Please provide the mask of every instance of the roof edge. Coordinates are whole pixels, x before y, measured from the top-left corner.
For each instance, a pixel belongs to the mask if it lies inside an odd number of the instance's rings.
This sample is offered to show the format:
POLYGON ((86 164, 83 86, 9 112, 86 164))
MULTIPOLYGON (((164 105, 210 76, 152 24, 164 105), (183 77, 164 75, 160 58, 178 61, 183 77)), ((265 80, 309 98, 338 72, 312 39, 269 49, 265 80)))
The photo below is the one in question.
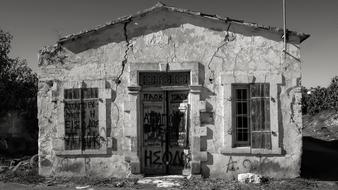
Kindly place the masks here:
MULTIPOLYGON (((156 9, 161 8, 166 8, 169 10, 182 13, 186 13, 191 15, 200 16, 206 18, 215 19, 228 22, 231 22, 243 25, 250 27, 261 29, 272 32, 279 32, 277 33, 283 32, 283 29, 278 27, 274 27, 258 24, 257 23, 245 22, 244 20, 240 20, 234 19, 227 17, 222 17, 218 15, 214 14, 209 14, 191 10, 169 6, 168 6, 163 3, 158 1, 155 5, 147 9, 142 10, 137 12, 134 14, 127 16, 120 17, 102 25, 99 25, 91 29, 87 30, 81 31, 78 33, 68 35, 60 38, 57 42, 59 44, 72 40, 74 40, 85 35, 102 30, 107 27, 113 25, 120 23, 128 22, 132 18, 146 14, 156 9)), ((309 34, 296 32, 291 30, 287 30, 288 35, 291 35, 299 37, 301 43, 311 36, 309 34)))

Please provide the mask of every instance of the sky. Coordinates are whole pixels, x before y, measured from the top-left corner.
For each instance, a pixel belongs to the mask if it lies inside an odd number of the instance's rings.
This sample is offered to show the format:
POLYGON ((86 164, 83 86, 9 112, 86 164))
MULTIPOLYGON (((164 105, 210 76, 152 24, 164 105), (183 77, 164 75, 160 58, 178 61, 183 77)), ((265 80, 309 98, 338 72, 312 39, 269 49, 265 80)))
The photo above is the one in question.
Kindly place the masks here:
MULTIPOLYGON (((12 51, 11 56, 26 59, 29 65, 35 72, 39 71, 37 66, 38 52, 43 46, 47 46, 55 44, 60 37, 95 27, 95 26, 104 24, 119 17, 133 14, 140 10, 148 8, 156 4, 157 0, 0 0, 0 28, 11 33, 14 38, 12 42, 12 51)), ((331 78, 338 75, 338 0, 286 0, 287 4, 287 28, 290 30, 311 34, 311 37, 302 43, 301 53, 302 65, 302 84, 307 87, 326 86, 330 83, 331 78)), ((282 27, 282 0, 162 0, 161 2, 167 5, 218 15, 223 17, 227 17, 270 26, 282 27)))

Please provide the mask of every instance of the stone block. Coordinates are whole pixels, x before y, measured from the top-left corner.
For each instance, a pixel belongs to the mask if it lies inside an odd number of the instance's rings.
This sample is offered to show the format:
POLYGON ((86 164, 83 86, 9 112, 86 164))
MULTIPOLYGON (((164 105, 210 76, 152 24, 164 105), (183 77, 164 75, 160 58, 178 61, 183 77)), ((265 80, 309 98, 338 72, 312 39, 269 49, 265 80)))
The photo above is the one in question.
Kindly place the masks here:
POLYGON ((200 152, 199 157, 200 155, 200 161, 203 162, 207 161, 207 151, 204 151, 200 152))
POLYGON ((201 170, 200 163, 200 161, 191 161, 190 164, 191 169, 191 173, 192 175, 199 174, 200 174, 201 170))
POLYGON ((130 112, 130 101, 125 101, 124 104, 124 112, 130 112))
POLYGON ((238 174, 238 181, 242 183, 249 183, 260 184, 262 181, 263 177, 260 175, 252 173, 245 173, 241 174, 238 174))
POLYGON ((207 127, 198 127, 194 128, 194 134, 197 136, 207 136, 207 127))
POLYGON ((130 164, 131 173, 134 174, 139 174, 141 171, 140 166, 140 162, 136 161, 132 161, 130 164))
POLYGON ((206 110, 206 101, 200 101, 199 104, 199 109, 201 112, 205 112, 206 110))
POLYGON ((182 175, 187 176, 191 175, 191 169, 185 169, 182 171, 182 175))
POLYGON ((137 135, 137 130, 135 128, 129 127, 125 127, 124 130, 124 135, 128 137, 136 137, 137 135))

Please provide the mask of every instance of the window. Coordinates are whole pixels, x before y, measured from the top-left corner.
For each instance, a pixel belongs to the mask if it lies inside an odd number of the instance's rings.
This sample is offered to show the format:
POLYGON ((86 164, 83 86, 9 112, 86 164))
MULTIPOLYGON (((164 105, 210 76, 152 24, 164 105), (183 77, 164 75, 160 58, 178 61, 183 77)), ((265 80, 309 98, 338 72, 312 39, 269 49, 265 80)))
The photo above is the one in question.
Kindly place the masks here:
POLYGON ((232 85, 232 90, 233 96, 232 103, 233 113, 232 111, 233 119, 233 147, 247 147, 256 148, 271 149, 271 139, 270 116, 270 88, 269 84, 265 83, 257 83, 255 84, 238 84, 232 85))
POLYGON ((71 89, 64 89, 64 110, 65 132, 65 150, 76 150, 99 149, 100 147, 99 122, 98 103, 99 105, 98 92, 98 88, 75 88, 71 89))

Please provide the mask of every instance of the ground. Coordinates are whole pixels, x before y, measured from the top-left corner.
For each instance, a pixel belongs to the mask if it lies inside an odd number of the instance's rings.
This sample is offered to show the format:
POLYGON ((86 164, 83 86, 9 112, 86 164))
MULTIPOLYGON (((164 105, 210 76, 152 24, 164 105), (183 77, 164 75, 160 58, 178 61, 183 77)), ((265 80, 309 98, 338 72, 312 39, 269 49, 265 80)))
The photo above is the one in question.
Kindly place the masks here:
POLYGON ((66 190, 73 189, 94 190, 131 189, 129 190, 138 189, 183 189, 192 190, 196 189, 215 190, 225 189, 234 190, 261 190, 259 189, 272 190, 279 189, 283 190, 304 189, 313 190, 317 189, 330 190, 338 190, 338 182, 331 182, 300 179, 273 180, 271 179, 262 184, 243 184, 236 181, 228 181, 221 179, 207 179, 193 178, 188 180, 184 178, 167 178, 145 178, 141 181, 145 181, 149 180, 149 183, 139 183, 136 181, 128 180, 110 181, 112 180, 101 181, 98 183, 91 184, 91 179, 87 183, 85 179, 79 180, 75 183, 70 181, 62 183, 53 183, 43 182, 35 184, 23 184, 10 182, 6 183, 0 182, 0 189, 9 189, 22 190, 26 189, 37 190, 66 190), (170 184, 175 184, 174 186, 170 186, 170 184))

